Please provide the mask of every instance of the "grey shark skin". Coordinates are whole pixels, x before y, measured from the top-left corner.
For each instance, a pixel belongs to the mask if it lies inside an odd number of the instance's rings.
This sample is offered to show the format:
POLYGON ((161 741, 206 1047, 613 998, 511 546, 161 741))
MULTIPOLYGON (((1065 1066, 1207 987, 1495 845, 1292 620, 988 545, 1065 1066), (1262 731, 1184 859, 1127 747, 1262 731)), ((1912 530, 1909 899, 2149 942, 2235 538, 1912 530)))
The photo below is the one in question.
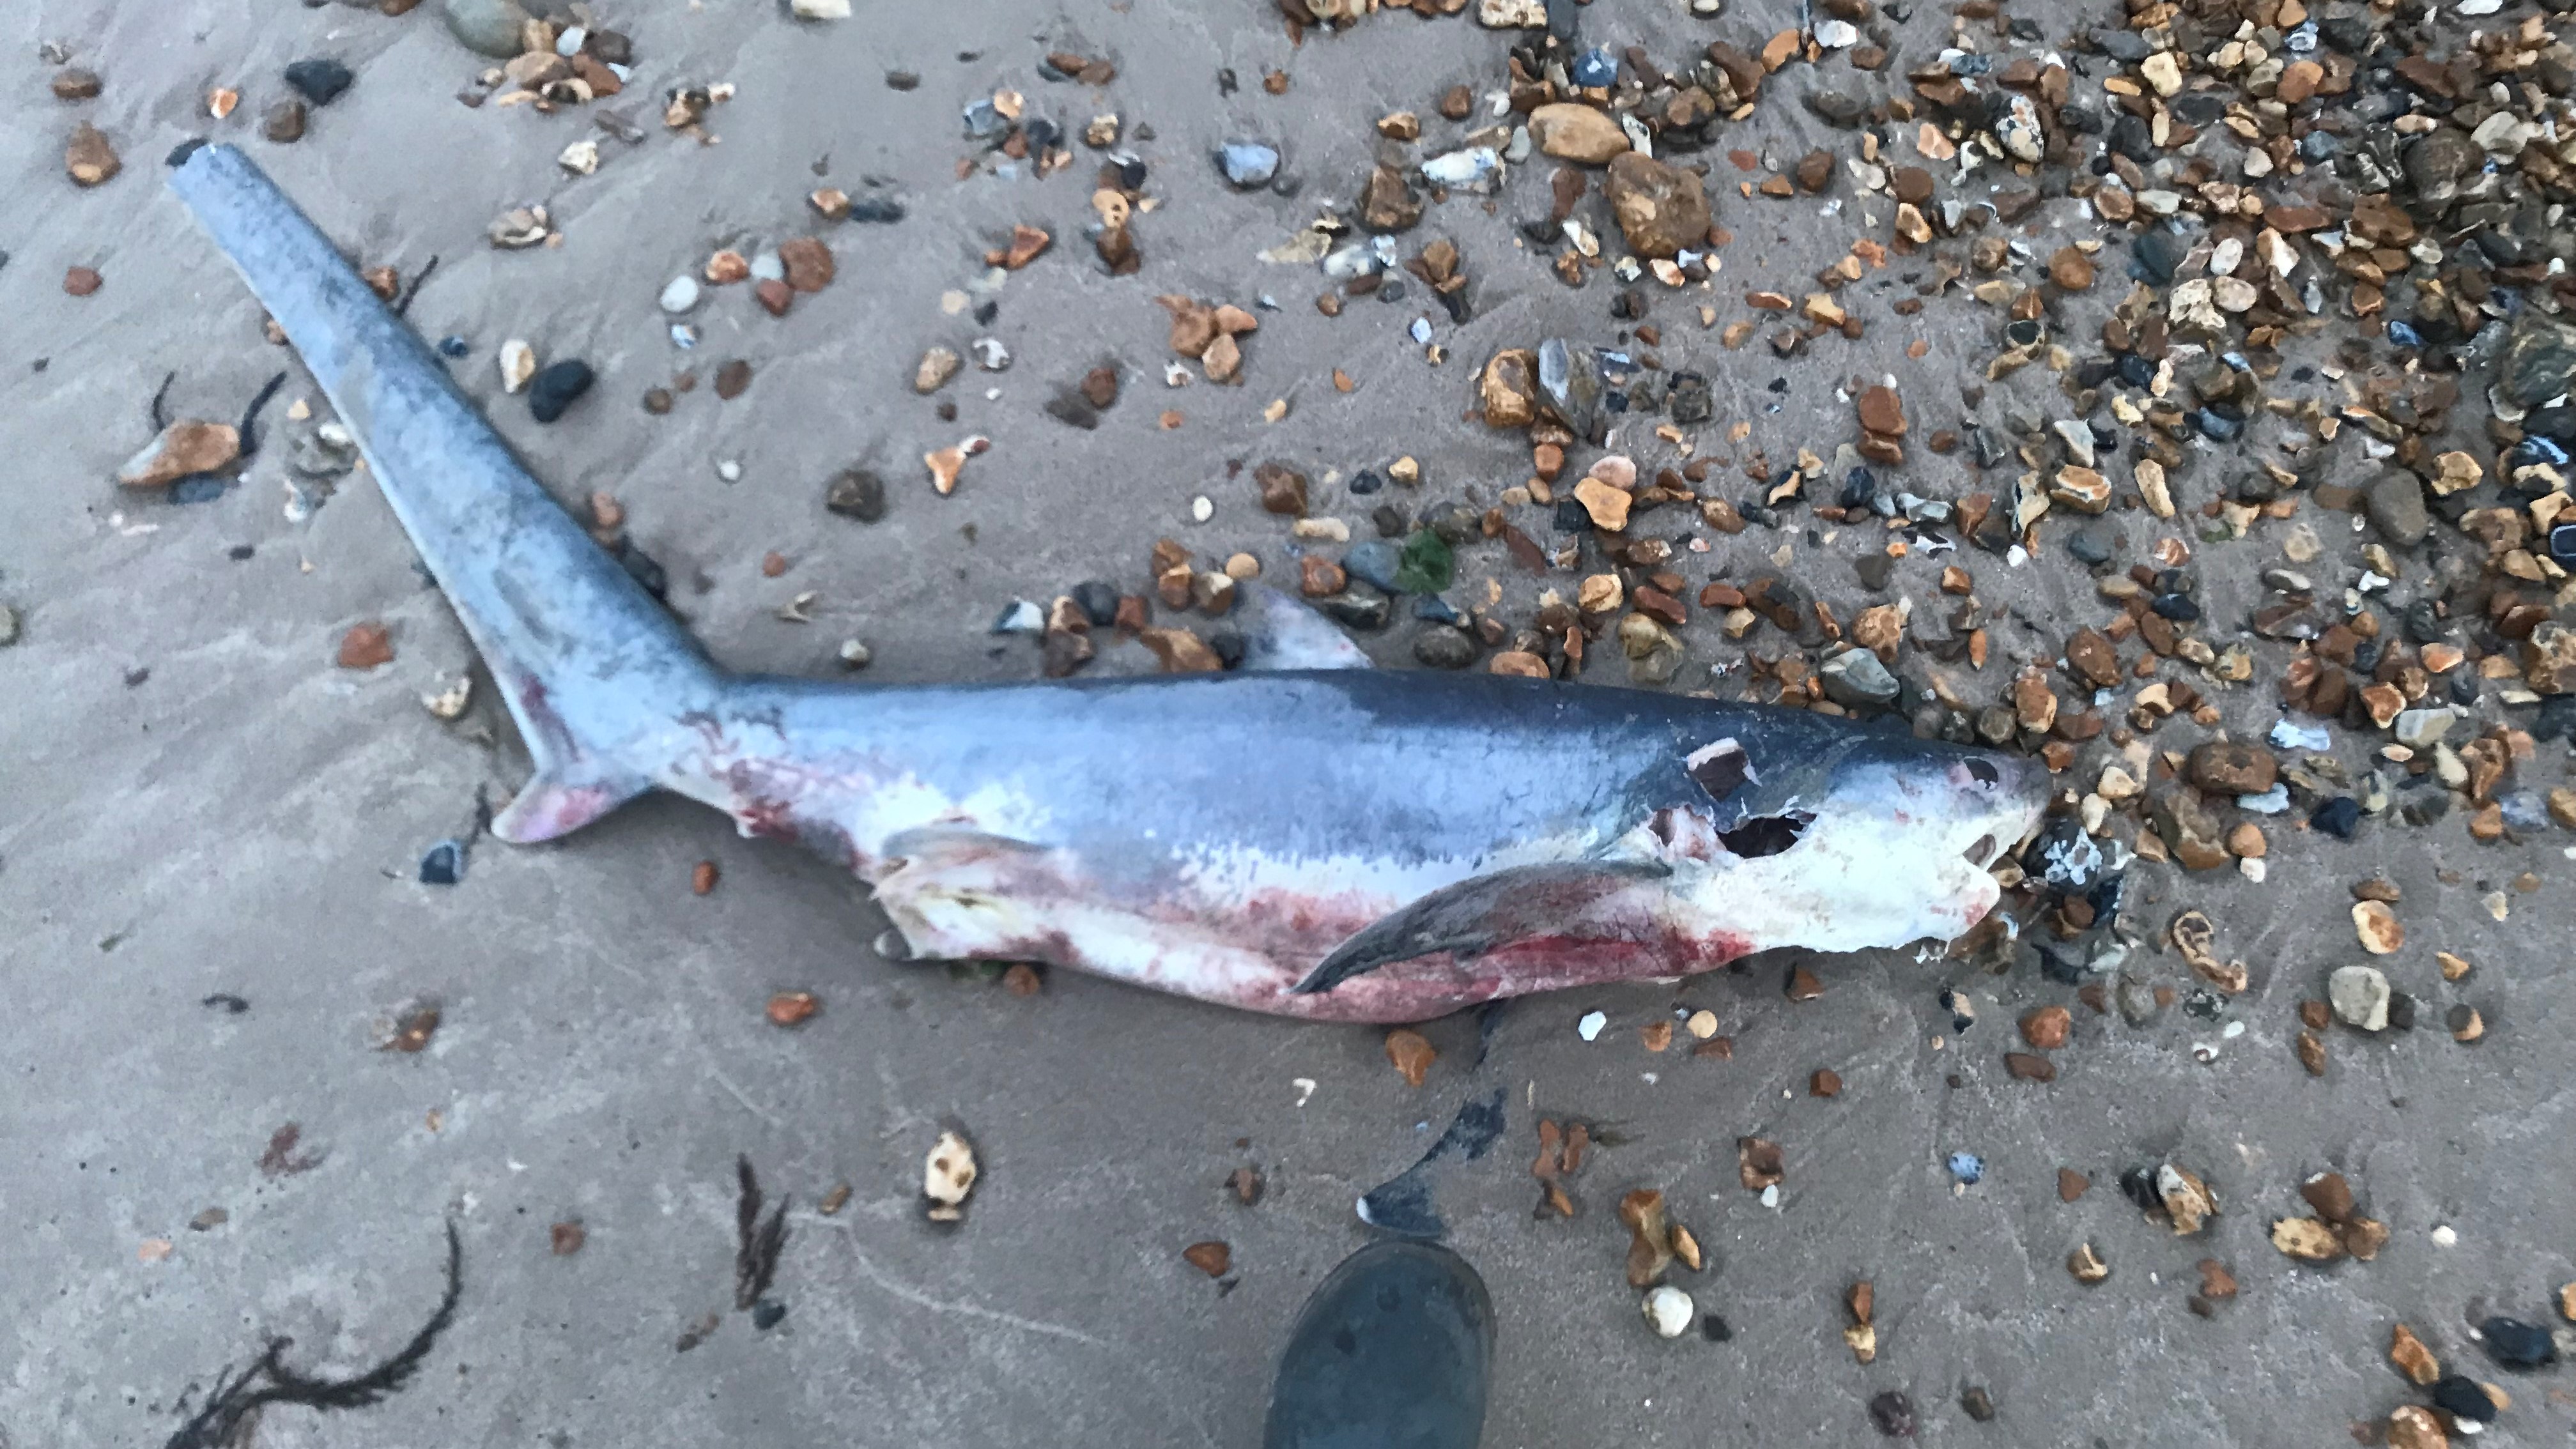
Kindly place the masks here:
POLYGON ((1492 998, 1619 979, 1687 975, 1775 946, 1849 950, 1957 936, 1998 900, 1988 866, 2030 832, 2044 802, 2045 776, 2023 761, 1800 711, 1486 674, 1374 673, 1329 623, 1274 593, 1255 591, 1254 663, 1329 665, 1208 675, 942 687, 881 687, 727 675, 550 497, 451 382, 444 366, 251 162, 227 146, 202 146, 177 165, 171 184, 283 329, 362 447, 372 475, 481 652, 534 757, 535 774, 492 825, 510 842, 551 840, 656 787, 726 810, 747 834, 795 839, 854 870, 919 957, 1042 961, 1253 1010, 1340 1021, 1418 1021, 1492 998))

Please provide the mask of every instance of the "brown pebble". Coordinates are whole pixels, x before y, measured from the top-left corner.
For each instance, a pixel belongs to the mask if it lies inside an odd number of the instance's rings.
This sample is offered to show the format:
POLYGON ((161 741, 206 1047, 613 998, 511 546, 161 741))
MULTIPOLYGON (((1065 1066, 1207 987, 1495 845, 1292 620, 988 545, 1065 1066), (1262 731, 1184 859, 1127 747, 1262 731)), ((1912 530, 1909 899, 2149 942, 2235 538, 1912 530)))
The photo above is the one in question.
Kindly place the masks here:
POLYGON ((764 278, 755 284, 754 293, 761 306, 774 317, 783 317, 791 307, 794 297, 794 291, 785 281, 773 278, 764 278))
POLYGON ((1409 1085, 1416 1088, 1422 1086, 1431 1065, 1439 1054, 1425 1036, 1409 1028, 1396 1028, 1388 1033, 1384 1042, 1384 1051, 1387 1058, 1409 1085))
POLYGON ((765 553, 760 566, 760 572, 764 578, 776 578, 781 576, 788 570, 789 562, 784 555, 775 551, 765 553))
POLYGON ((66 147, 64 158, 66 172, 77 185, 84 188, 95 187, 112 178, 121 170, 121 160, 105 135, 86 122, 76 129, 66 147))
POLYGON ((304 102, 290 98, 281 101, 269 108, 263 117, 262 130, 266 139, 274 143, 291 144, 301 139, 306 132, 307 114, 304 102))
POLYGON ((579 1252, 586 1243, 586 1229, 579 1219, 553 1223, 549 1231, 551 1252, 557 1256, 570 1256, 579 1252))
POLYGON ((1263 1174, 1255 1167, 1243 1166, 1235 1169, 1227 1178, 1226 1185, 1235 1195, 1239 1203, 1245 1206, 1257 1205, 1263 1195, 1266 1184, 1263 1174))
POLYGON ((1667 1019, 1648 1023, 1640 1028, 1640 1041, 1645 1050, 1659 1054, 1669 1049, 1674 1039, 1674 1024, 1667 1019))
POLYGON ((79 68, 67 68, 57 72, 51 79, 50 86, 53 95, 60 101, 75 102, 96 98, 102 91, 102 79, 94 72, 79 68))
POLYGON ((1451 87, 1444 93, 1438 105, 1438 110, 1444 118, 1454 121, 1467 119, 1472 113, 1474 105, 1474 92, 1468 85, 1460 84, 1451 87))
POLYGON ((805 293, 820 292, 833 281, 836 273, 834 258, 827 244, 815 237, 798 237, 782 242, 777 250, 785 272, 785 282, 793 291, 805 293))
POLYGON ((2199 1260, 2196 1266, 2201 1278, 2200 1295, 2213 1300, 2224 1300, 2234 1297, 2239 1290, 2238 1282, 2224 1264, 2212 1257, 2199 1260))
POLYGON ((819 998, 810 992, 798 990, 774 994, 767 1003, 766 1016, 777 1027, 788 1028, 799 1026, 819 1012, 821 1005, 819 998))
POLYGON ((2062 1006, 2051 1004, 2026 1013, 2019 1022, 2020 1032, 2026 1042, 2033 1047, 2044 1051, 2058 1049, 2066 1043, 2071 1026, 2071 1014, 2062 1006))
POLYGON ((2057 1191, 2062 1202, 2072 1203, 2082 1196, 2091 1186, 2089 1176, 2074 1169, 2061 1167, 2057 1173, 2057 1191))
POLYGON ((2324 1030, 2331 1024, 2331 1005, 2324 1000, 2306 999, 2299 1003, 2298 1014, 2303 1025, 2314 1030, 2324 1030))
POLYGON ((725 362, 717 370, 713 388, 720 399, 731 400, 740 396, 747 388, 752 377, 752 368, 746 360, 733 359, 725 362))
POLYGON ((847 1204, 853 1195, 853 1187, 847 1183, 838 1183, 826 1192, 817 1204, 817 1211, 825 1217, 836 1216, 847 1204))
POLYGON ((2347 1179, 2338 1172, 2328 1171, 2317 1174, 2300 1185, 2300 1195, 2322 1218, 2331 1223, 2340 1223, 2350 1220, 2355 1210, 2355 1200, 2347 1179))
POLYGON ((1227 1273, 1231 1266, 1230 1247, 1224 1242, 1211 1240, 1192 1244, 1182 1251, 1184 1260, 1211 1278, 1219 1278, 1227 1273))
POLYGON ((1842 1081, 1838 1074, 1830 1069, 1819 1068, 1811 1076, 1809 1086, 1810 1096, 1818 1098, 1832 1098, 1838 1096, 1842 1089, 1842 1081))
POLYGON ((73 266, 66 271, 62 288, 66 293, 75 297, 86 297, 96 292, 104 282, 101 274, 94 269, 84 266, 73 266))
POLYGON ((2080 249, 2070 245, 2059 249, 2052 257, 2050 263, 2050 278, 2061 288, 2071 291, 2086 291, 2093 285, 2096 273, 2093 261, 2080 249))
POLYGON ((642 405, 649 414, 658 416, 667 414, 673 405, 674 398, 668 389, 657 386, 649 389, 643 394, 642 405))
POLYGON ((2303 1066, 2311 1076, 2322 1077, 2325 1073, 2327 1061, 2326 1047, 2321 1036, 2316 1032, 2303 1030, 2297 1038, 2295 1050, 2303 1066))
POLYGON ((2080 1245, 2070 1253, 2067 1263, 2070 1273, 2081 1283, 2088 1285, 2097 1284, 2107 1279, 2112 1271, 2088 1242, 2080 1245))
POLYGON ((1002 980, 1003 988, 1012 996, 1025 999, 1040 994, 1043 989, 1043 977, 1032 964, 1024 962, 1014 963, 1005 970, 1002 980))
POLYGON ((387 626, 375 621, 365 621, 353 626, 345 632, 339 644, 336 657, 337 667, 353 670, 371 669, 392 661, 395 655, 387 626))
POLYGON ((1823 994, 1824 986, 1818 977, 1806 966, 1796 966, 1790 971, 1785 984, 1785 991, 1789 1000, 1799 1002, 1814 1000, 1823 994))
POLYGON ((2031 1053, 2009 1052, 2003 1056, 2009 1075, 2017 1079, 2044 1083, 2054 1081, 2057 1075, 2057 1067, 2048 1058, 2031 1053))
POLYGON ((711 894, 718 884, 720 873, 717 863, 711 860, 702 860, 693 867, 691 881, 693 893, 700 896, 711 894))
POLYGON ((1119 397, 1120 383, 1119 369, 1113 364, 1104 364, 1088 370, 1078 387, 1086 402, 1096 409, 1107 410, 1115 404, 1119 397))
POLYGON ((2393 1326, 2388 1354, 2390 1361, 2416 1385, 2429 1387, 2441 1378, 2438 1359, 2405 1324, 2399 1323, 2393 1326))

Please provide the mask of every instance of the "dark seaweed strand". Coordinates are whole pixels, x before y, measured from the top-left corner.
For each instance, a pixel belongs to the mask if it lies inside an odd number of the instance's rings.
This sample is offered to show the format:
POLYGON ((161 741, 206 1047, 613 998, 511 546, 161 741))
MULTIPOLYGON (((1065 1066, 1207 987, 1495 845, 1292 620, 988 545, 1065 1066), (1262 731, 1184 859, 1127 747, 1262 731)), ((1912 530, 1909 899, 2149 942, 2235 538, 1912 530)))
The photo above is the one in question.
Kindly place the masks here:
POLYGON ((238 432, 240 457, 247 460, 258 451, 254 427, 259 413, 285 382, 288 375, 284 370, 271 377, 245 410, 238 432))
POLYGON ((166 1449, 243 1449, 259 1410, 271 1403, 293 1404, 326 1411, 372 1405, 408 1385, 451 1322, 461 1299, 461 1237, 453 1219, 446 1223, 447 1246, 446 1287, 435 1313, 404 1347, 373 1368, 349 1378, 336 1380, 305 1376, 282 1364, 281 1357, 291 1340, 273 1338, 258 1359, 237 1377, 220 1382, 203 1407, 167 1441, 166 1449), (268 1382, 251 1387, 261 1377, 268 1382))
POLYGON ((157 438, 167 426, 164 405, 167 391, 175 380, 177 373, 173 370, 167 373, 151 399, 148 416, 153 435, 157 438))
POLYGON ((432 255, 422 269, 402 292, 392 309, 396 317, 404 316, 415 297, 438 265, 439 257, 432 255))
POLYGON ((746 1155, 738 1155, 737 1170, 739 1188, 737 1214, 736 1308, 749 1310, 771 1286, 786 1237, 785 1215, 789 1204, 783 1199, 765 1222, 760 1218, 764 1200, 755 1172, 746 1155))

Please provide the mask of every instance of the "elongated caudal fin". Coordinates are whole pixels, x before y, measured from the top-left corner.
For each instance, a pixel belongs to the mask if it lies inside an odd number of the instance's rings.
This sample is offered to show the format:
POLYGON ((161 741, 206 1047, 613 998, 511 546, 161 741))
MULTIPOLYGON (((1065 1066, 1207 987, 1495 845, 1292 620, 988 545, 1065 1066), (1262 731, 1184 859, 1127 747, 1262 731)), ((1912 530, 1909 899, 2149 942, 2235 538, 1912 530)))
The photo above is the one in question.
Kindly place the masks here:
POLYGON ((359 444, 373 478, 488 664, 535 760, 536 775, 493 826, 505 840, 546 840, 587 823, 654 784, 679 756, 681 716, 713 702, 721 680, 686 633, 547 493, 450 379, 445 366, 367 286, 331 244, 254 163, 229 146, 205 145, 182 158, 169 182, 286 334, 359 444))

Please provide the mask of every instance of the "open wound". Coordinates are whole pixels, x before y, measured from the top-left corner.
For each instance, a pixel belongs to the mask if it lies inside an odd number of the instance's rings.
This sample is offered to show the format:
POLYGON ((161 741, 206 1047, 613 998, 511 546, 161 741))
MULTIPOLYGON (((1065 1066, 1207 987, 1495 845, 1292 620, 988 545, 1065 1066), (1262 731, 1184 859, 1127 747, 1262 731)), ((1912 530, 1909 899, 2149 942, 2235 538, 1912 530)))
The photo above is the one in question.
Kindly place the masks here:
MULTIPOLYGON (((1674 856, 1708 861, 1721 852, 1748 859, 1776 855, 1791 848, 1814 818, 1813 812, 1790 810, 1774 815, 1748 817, 1729 830, 1718 830, 1709 816, 1696 810, 1670 806, 1655 813, 1649 827, 1674 856)), ((1730 736, 1702 747, 1686 757, 1684 766, 1691 779, 1715 802, 1721 802, 1747 783, 1759 785, 1759 776, 1742 744, 1730 736)))

